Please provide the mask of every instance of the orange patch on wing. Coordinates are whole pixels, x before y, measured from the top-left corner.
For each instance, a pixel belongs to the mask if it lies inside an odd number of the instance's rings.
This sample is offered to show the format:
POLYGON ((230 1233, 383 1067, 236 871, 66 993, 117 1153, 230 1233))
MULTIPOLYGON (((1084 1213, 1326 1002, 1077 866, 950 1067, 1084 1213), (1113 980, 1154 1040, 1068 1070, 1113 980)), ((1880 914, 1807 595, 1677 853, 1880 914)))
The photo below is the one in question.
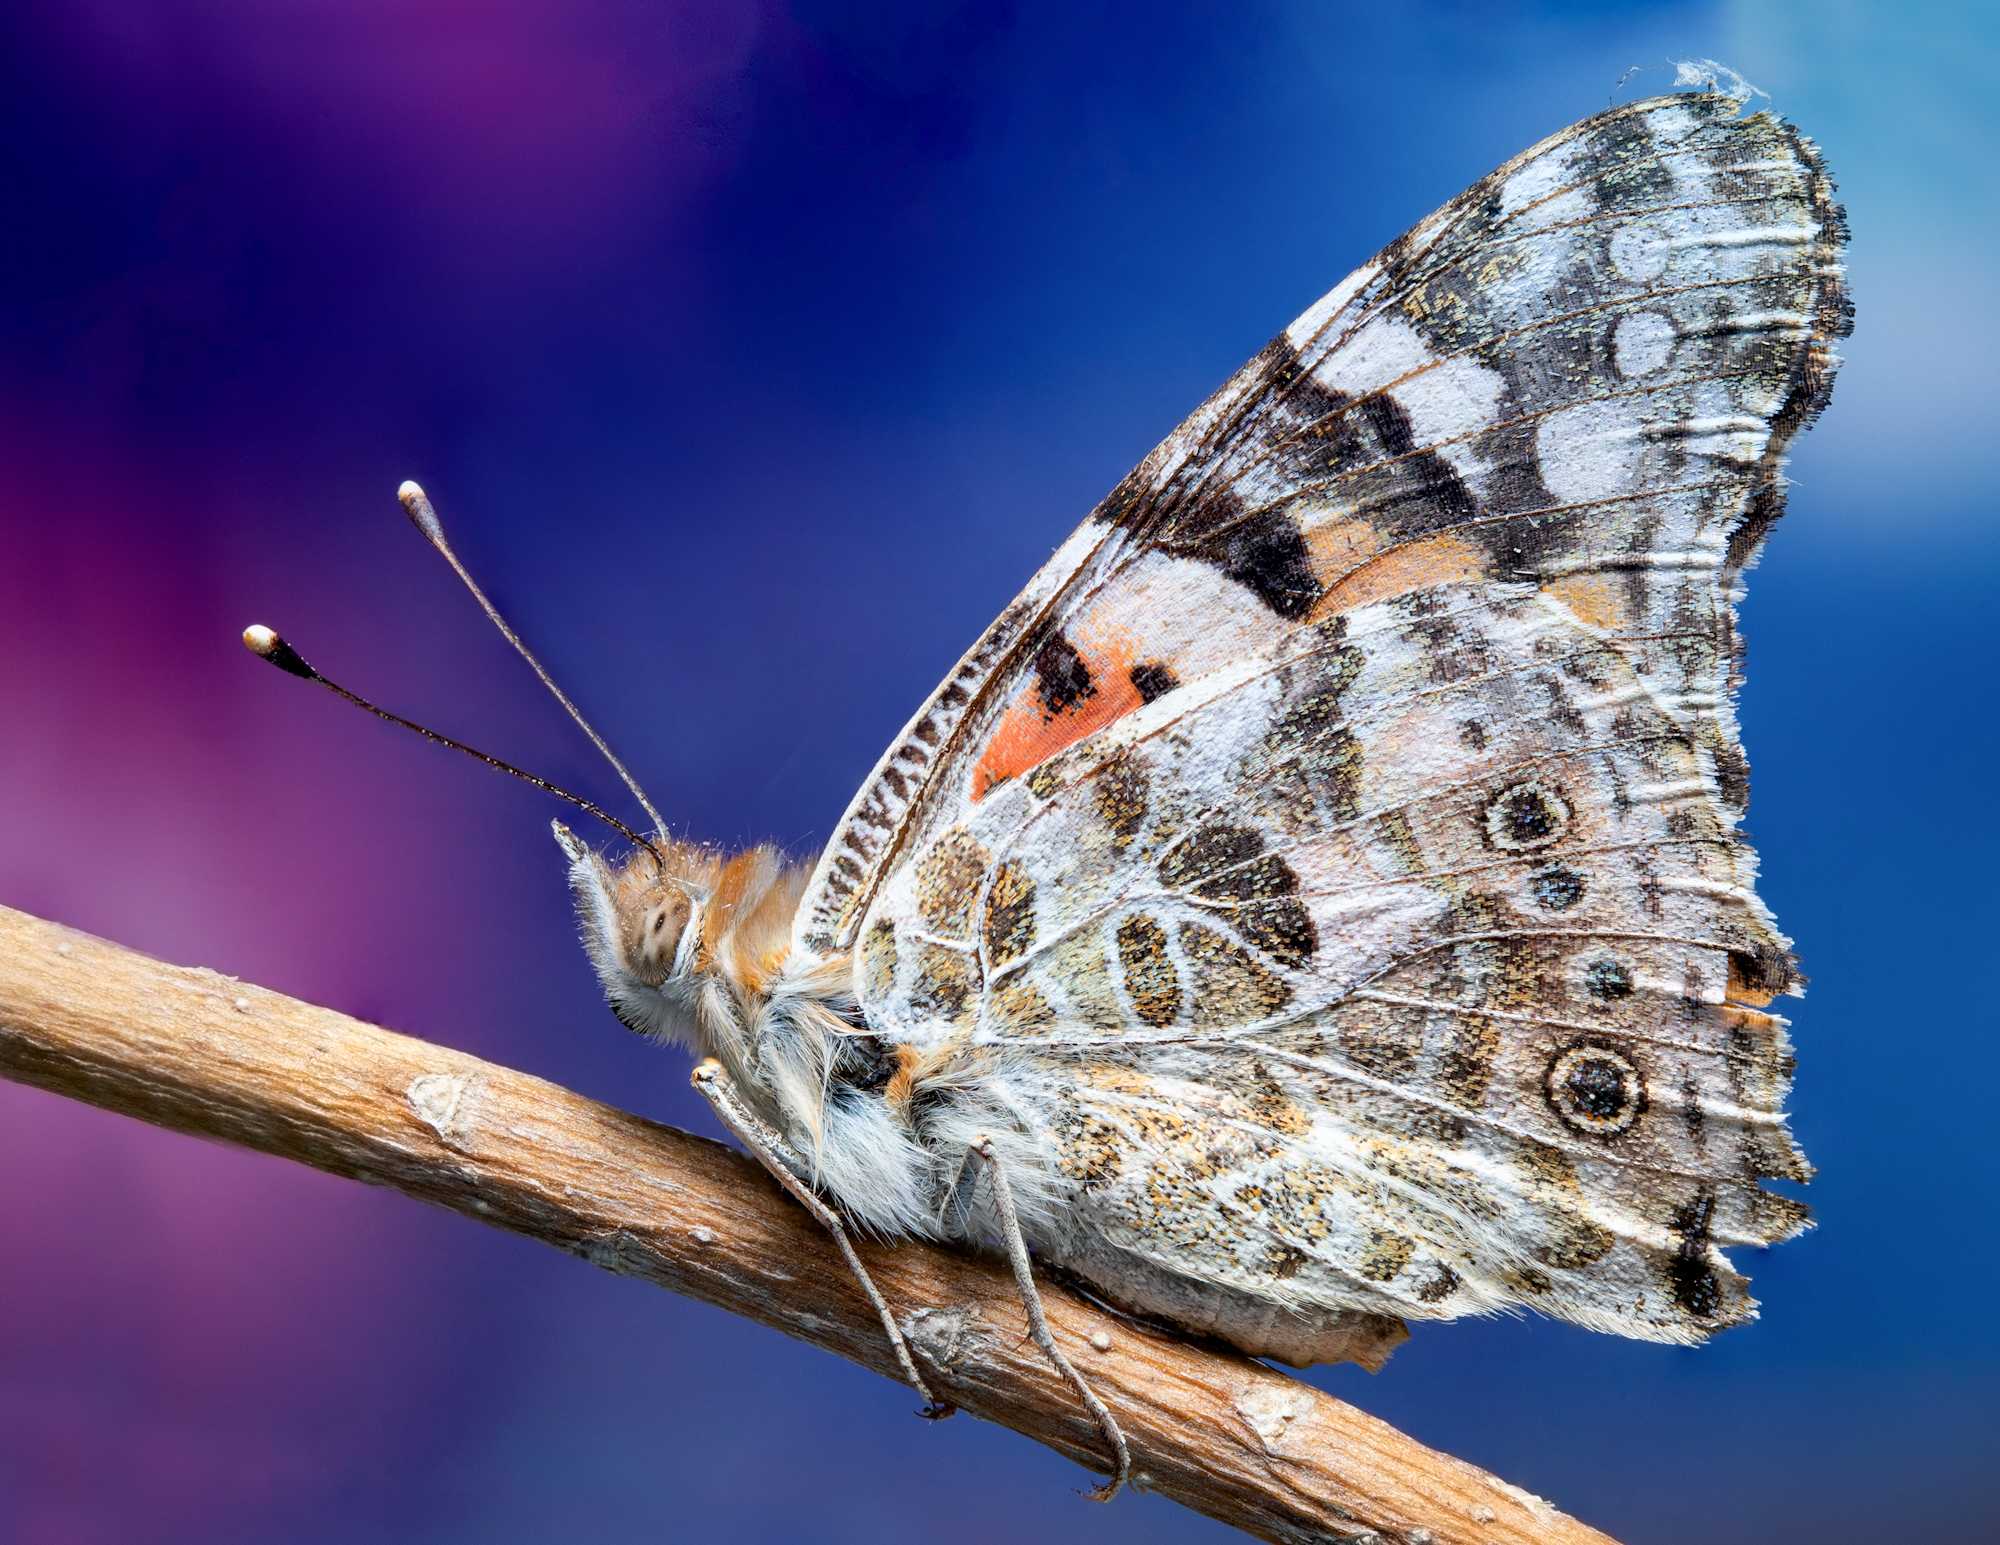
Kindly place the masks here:
POLYGON ((1548 594, 1563 604, 1589 627, 1617 630, 1627 625, 1628 615, 1624 582, 1619 577, 1607 574, 1581 574, 1564 577, 1543 587, 1548 594))
POLYGON ((1304 534, 1314 574, 1324 583, 1334 577, 1343 575, 1368 561, 1382 550, 1384 539, 1381 529, 1364 519, 1329 519, 1305 528, 1304 534))
POLYGON ((1144 699, 1130 678, 1131 656, 1127 649, 1092 645, 1076 639, 1077 654, 1090 676, 1093 691, 1058 712, 1049 712, 1037 684, 1031 682, 1006 711, 974 769, 971 796, 975 804, 997 785, 1029 772, 1070 745, 1142 706, 1144 699))
MULTIPOLYGON (((1725 1008, 1736 1009, 1740 1013, 1746 1013, 1748 1006, 1761 1008, 1773 1002, 1779 990, 1766 982, 1753 980, 1746 974, 1741 957, 1733 953, 1728 957, 1728 977, 1725 1008)), ((1756 1016, 1768 1022, 1770 1016, 1756 1016)))
POLYGON ((1308 619, 1314 622, 1376 601, 1438 585, 1483 577, 1487 574, 1485 552, 1472 544, 1446 533, 1390 547, 1347 570, 1323 595, 1308 619))

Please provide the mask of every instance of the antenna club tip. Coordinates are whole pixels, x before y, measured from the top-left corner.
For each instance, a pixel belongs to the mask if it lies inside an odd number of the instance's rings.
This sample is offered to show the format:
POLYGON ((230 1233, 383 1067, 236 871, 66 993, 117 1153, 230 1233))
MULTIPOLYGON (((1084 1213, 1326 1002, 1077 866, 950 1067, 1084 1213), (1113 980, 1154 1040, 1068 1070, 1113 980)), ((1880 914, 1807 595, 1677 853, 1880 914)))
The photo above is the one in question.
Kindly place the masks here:
POLYGON ((435 542, 442 542, 441 524, 423 488, 413 480, 406 480, 397 488, 397 497, 411 520, 425 536, 435 542))
POLYGON ((253 624, 243 630, 242 641, 252 653, 290 674, 309 680, 317 679, 317 673, 280 634, 266 625, 253 624))

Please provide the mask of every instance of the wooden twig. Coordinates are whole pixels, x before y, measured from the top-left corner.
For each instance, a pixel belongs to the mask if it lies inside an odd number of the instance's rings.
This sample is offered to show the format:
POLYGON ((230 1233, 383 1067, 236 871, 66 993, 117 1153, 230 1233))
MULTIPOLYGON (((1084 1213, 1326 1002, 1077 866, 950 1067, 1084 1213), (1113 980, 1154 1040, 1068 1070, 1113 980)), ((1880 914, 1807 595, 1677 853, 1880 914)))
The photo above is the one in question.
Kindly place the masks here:
MULTIPOLYGON (((174 967, 24 914, 0 908, 0 1075, 176 1130, 222 1139, 418 1197, 750 1317, 894 1378, 882 1328, 822 1232, 751 1163, 731 1150, 490 1063, 200 969, 174 967)), ((1260 1363, 1128 1324, 1051 1285, 1046 1294, 1050 1325, 1129 1434, 1139 1483, 1267 1541, 1364 1541, 1376 1545, 1603 1545, 1607 1538, 1526 1493, 1260 1363)), ((1026 1337, 1016 1291, 999 1264, 913 1243, 861 1247, 940 1396, 1093 1466, 1102 1440, 1082 1407, 1026 1337)))

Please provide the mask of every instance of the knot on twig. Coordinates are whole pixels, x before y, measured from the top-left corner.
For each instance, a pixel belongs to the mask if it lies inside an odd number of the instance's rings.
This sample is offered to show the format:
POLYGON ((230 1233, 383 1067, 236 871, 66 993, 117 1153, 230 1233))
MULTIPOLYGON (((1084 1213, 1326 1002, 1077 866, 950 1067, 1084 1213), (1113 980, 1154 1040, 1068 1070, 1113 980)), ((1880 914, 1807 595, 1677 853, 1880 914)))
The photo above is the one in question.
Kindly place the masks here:
POLYGON ((922 1307, 911 1311, 902 1317, 899 1323, 906 1340, 933 1366, 949 1371, 957 1361, 972 1330, 975 1316, 969 1308, 955 1306, 946 1308, 922 1307))
POLYGON ((447 1148, 462 1152, 468 1148, 476 1118, 476 1103, 479 1080, 475 1075, 434 1073, 417 1076, 407 1087, 406 1096, 415 1115, 432 1129, 447 1148))
POLYGON ((1287 1442, 1291 1426, 1295 1421, 1312 1413, 1315 1403, 1309 1391, 1289 1382, 1261 1381, 1248 1385, 1237 1393, 1232 1403, 1268 1457, 1279 1457, 1287 1442))

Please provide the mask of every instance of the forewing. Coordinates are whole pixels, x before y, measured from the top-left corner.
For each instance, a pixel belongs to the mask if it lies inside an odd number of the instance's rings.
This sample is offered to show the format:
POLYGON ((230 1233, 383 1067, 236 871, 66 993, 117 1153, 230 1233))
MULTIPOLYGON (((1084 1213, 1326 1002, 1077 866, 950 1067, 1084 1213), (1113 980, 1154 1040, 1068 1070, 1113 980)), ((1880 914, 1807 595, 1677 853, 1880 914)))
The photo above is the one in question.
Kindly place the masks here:
POLYGON ((992 792, 885 884, 860 940, 859 981, 869 1023, 896 1040, 1000 1057, 1077 1190, 1074 1227, 1150 1261, 1286 1305, 1442 1318, 1517 1303, 1626 1335, 1690 1341, 1753 1312, 1718 1245, 1771 1242, 1804 1226, 1804 1209, 1757 1182, 1806 1175, 1780 1112, 1792 1065, 1783 1025, 1765 1006, 1792 982, 1787 948, 1752 891, 1753 858, 1734 835, 1713 763, 1685 712, 1658 697, 1621 649, 1534 586, 1467 583, 1410 593, 1298 628, 1270 649, 1194 680, 992 792))
POLYGON ((1350 276, 1256 356, 1117 487, 926 702, 859 791, 828 847, 798 917, 799 942, 820 952, 851 948, 883 883, 999 789, 1177 686, 1369 601, 1456 580, 1526 580, 1624 647, 1646 689, 1673 703, 1715 767, 1721 798, 1740 811, 1747 788, 1729 711, 1735 579, 1781 508, 1778 462, 1791 438, 1824 401, 1847 310, 1839 273, 1842 220, 1813 147, 1789 126, 1728 96, 1679 94, 1618 108, 1562 131, 1483 180, 1350 276))

